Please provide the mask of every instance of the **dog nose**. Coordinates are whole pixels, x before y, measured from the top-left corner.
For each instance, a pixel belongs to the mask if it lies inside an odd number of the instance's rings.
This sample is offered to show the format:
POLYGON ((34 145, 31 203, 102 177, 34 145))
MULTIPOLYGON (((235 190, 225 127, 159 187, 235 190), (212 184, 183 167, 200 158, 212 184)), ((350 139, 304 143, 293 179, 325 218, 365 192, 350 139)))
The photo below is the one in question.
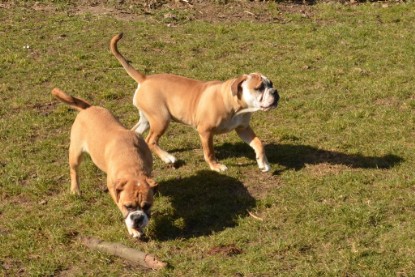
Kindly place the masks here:
POLYGON ((139 226, 143 223, 145 218, 143 214, 132 214, 130 217, 130 218, 134 223, 135 226, 139 226))
POLYGON ((279 101, 279 97, 280 99, 278 91, 275 89, 274 90, 273 89, 271 93, 274 97, 275 101, 279 101))

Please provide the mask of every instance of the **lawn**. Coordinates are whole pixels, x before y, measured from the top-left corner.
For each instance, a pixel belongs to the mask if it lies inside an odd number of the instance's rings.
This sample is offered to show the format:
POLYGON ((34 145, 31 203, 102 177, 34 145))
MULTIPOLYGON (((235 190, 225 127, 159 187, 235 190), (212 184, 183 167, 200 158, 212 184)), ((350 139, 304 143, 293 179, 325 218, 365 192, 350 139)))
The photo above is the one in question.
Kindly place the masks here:
POLYGON ((311 6, 269 2, 251 3, 238 10, 233 1, 212 1, 202 10, 190 8, 184 3, 161 7, 141 8, 109 2, 106 6, 81 5, 68 1, 2 1, 0 8, 0 275, 9 276, 347 276, 415 276, 415 31, 415 3, 378 2, 354 5, 349 4, 321 3, 311 6), (70 127, 77 113, 52 97, 50 91, 55 87, 110 109, 128 129, 138 121, 138 112, 131 102, 136 85, 108 50, 109 40, 120 31, 125 34, 118 47, 135 67, 147 74, 168 72, 204 80, 226 80, 244 73, 260 71, 271 79, 281 95, 279 108, 268 112, 258 112, 253 115, 251 125, 266 146, 267 155, 272 167, 271 172, 263 173, 257 168, 254 152, 233 133, 215 136, 215 154, 229 169, 223 173, 211 172, 204 160, 197 132, 191 128, 173 123, 161 140, 161 145, 181 161, 181 166, 174 170, 155 157, 153 174, 159 185, 146 241, 136 241, 129 237, 121 215, 105 189, 105 174, 99 171, 88 157, 81 167, 81 196, 70 196, 67 157, 70 127), (79 239, 89 236, 120 243, 151 253, 169 264, 168 268, 157 271, 148 271, 116 257, 85 248, 79 239), (249 211, 263 220, 249 216, 249 211))

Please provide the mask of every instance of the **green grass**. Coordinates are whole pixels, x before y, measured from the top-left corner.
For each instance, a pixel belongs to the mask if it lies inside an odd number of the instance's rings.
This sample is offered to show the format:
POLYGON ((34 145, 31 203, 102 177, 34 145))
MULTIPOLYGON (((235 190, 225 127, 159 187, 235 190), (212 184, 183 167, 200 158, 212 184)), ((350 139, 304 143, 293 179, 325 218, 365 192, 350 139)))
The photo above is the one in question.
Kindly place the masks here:
POLYGON ((415 269, 415 95, 415 59, 414 4, 366 4, 354 6, 319 4, 307 8, 308 18, 296 13, 280 13, 277 4, 263 4, 281 20, 271 23, 257 23, 243 20, 231 23, 183 20, 170 27, 156 16, 145 19, 124 20, 108 15, 67 13, 64 2, 59 2, 57 11, 34 11, 21 6, 0 10, 0 197, 0 273, 7 276, 126 276, 395 276, 413 276, 415 269), (172 124, 160 144, 185 163, 178 169, 171 169, 155 157, 154 174, 160 185, 160 193, 155 202, 154 215, 148 230, 149 242, 135 242, 129 238, 120 213, 105 190, 105 176, 87 158, 81 169, 81 197, 70 196, 67 157, 70 127, 77 114, 51 97, 50 90, 55 86, 112 110, 128 128, 136 123, 138 114, 131 101, 135 85, 107 49, 110 38, 121 30, 125 35, 118 47, 135 67, 149 73, 169 72, 205 80, 216 79, 225 80, 242 73, 259 71, 268 76, 279 90, 281 99, 279 108, 270 112, 253 114, 252 126, 264 143, 273 170, 265 175, 258 170, 252 150, 233 133, 215 137, 216 154, 230 169, 223 174, 207 171, 196 131, 182 125, 172 124), (77 239, 81 236, 93 236, 148 251, 171 265, 160 271, 145 271, 115 257, 86 249, 77 239), (248 216, 247 209, 265 219, 260 221, 248 216))

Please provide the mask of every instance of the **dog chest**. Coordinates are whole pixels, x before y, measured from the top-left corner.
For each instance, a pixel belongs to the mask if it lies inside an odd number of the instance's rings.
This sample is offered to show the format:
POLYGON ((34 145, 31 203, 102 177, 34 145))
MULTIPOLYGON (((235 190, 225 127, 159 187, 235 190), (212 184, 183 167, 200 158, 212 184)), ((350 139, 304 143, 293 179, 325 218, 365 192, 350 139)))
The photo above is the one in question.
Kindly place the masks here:
POLYGON ((251 115, 249 112, 245 114, 236 115, 234 116, 226 119, 222 121, 216 129, 216 133, 224 133, 229 132, 239 127, 247 127, 249 124, 250 119, 251 115))

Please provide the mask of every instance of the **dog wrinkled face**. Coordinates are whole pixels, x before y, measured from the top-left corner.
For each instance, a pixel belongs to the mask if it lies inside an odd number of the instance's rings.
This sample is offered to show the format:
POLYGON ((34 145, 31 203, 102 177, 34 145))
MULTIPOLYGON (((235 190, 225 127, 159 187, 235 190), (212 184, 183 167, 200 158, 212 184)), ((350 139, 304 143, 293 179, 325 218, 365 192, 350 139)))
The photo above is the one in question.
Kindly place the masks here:
POLYGON ((139 179, 124 180, 118 180, 115 187, 117 200, 117 205, 124 217, 129 234, 138 238, 143 234, 143 230, 147 225, 151 216, 151 207, 153 202, 154 190, 158 184, 152 179, 143 177, 139 179))
POLYGON ((241 95, 242 100, 246 103, 248 108, 253 108, 253 109, 266 111, 277 107, 279 99, 279 95, 277 91, 273 86, 272 82, 266 77, 258 73, 251 73, 253 74, 246 75, 246 79, 240 85, 242 90, 241 95))

